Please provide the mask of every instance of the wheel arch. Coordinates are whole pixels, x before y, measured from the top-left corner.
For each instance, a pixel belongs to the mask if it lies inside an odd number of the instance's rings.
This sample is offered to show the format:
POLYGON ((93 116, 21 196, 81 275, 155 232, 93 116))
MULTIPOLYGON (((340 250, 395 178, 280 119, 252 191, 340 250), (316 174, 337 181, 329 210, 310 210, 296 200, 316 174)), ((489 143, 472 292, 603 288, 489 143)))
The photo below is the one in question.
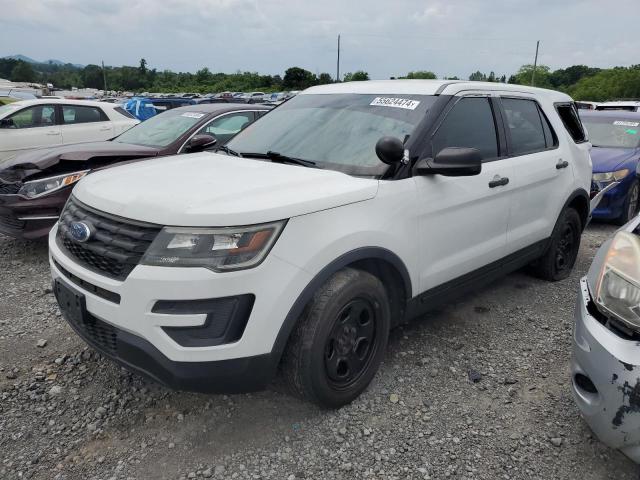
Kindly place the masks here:
POLYGON ((324 267, 306 286, 296 300, 285 318, 276 338, 271 354, 274 362, 279 363, 292 331, 305 308, 312 299, 316 291, 333 275, 340 270, 349 267, 366 271, 379 278, 389 294, 392 311, 392 326, 399 324, 404 315, 407 301, 412 295, 412 287, 410 275, 403 261, 391 251, 381 247, 362 247, 343 254, 324 267), (393 318, 398 319, 394 323, 393 318))
POLYGON ((568 208, 573 208, 578 212, 582 225, 582 230, 586 229, 590 216, 590 201, 589 194, 583 189, 575 189, 566 201, 561 211, 562 212, 568 208))

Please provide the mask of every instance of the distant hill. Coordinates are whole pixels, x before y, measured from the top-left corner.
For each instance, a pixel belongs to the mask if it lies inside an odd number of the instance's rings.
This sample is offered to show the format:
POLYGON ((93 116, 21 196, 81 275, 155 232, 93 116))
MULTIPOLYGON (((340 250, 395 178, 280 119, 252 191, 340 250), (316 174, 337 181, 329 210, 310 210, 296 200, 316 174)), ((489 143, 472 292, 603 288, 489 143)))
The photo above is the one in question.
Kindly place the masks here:
MULTIPOLYGON (((31 58, 21 54, 17 54, 15 55, 11 55, 0 58, 8 59, 21 60, 28 63, 35 64, 46 64, 61 65, 65 65, 69 62, 64 62, 60 60, 54 59, 50 59, 42 61, 35 60, 31 58)), ((75 67, 80 68, 84 68, 84 65, 80 64, 71 64, 75 67)))

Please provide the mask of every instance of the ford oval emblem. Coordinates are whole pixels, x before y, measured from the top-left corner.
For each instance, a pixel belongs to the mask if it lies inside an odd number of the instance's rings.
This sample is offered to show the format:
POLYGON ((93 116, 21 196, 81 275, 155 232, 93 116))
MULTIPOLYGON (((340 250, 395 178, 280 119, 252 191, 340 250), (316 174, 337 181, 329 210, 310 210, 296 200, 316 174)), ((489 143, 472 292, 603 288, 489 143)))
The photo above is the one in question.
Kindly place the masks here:
POLYGON ((69 229, 71 237, 77 242, 82 243, 87 242, 91 237, 93 232, 91 227, 87 223, 81 222, 71 222, 69 229))

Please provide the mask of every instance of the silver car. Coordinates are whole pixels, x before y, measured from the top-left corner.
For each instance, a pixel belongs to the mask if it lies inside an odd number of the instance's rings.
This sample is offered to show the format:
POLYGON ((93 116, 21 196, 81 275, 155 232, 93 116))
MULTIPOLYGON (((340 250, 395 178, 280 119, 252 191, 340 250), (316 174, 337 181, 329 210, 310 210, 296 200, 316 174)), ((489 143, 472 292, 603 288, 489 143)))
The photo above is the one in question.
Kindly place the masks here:
POLYGON ((618 449, 636 463, 640 463, 640 216, 630 221, 600 247, 586 277, 581 279, 575 315, 575 326, 573 338, 572 387, 575 400, 589 426, 602 442, 614 449, 618 449))

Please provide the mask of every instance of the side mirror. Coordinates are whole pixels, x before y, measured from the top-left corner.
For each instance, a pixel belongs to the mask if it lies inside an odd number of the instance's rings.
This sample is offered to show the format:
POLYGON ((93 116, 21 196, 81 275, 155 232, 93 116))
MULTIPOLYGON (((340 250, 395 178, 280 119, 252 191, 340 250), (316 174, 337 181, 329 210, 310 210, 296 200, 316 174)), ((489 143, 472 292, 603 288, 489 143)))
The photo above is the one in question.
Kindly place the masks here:
POLYGON ((11 128, 15 125, 12 119, 4 119, 0 120, 0 128, 11 128))
POLYGON ((390 136, 386 136, 379 139, 376 144, 375 147, 376 154, 380 160, 386 164, 393 165, 401 162, 404 156, 404 146, 401 140, 395 137, 390 136))
POLYGON ((210 134, 199 134, 192 137, 187 144, 186 149, 190 152, 194 152, 202 150, 213 145, 217 143, 217 140, 215 136, 210 134))
POLYGON ((414 173, 421 175, 441 174, 447 176, 470 176, 477 175, 481 172, 482 160, 482 156, 479 150, 474 148, 458 147, 447 147, 440 151, 433 159, 429 158, 419 160, 414 167, 414 173))

